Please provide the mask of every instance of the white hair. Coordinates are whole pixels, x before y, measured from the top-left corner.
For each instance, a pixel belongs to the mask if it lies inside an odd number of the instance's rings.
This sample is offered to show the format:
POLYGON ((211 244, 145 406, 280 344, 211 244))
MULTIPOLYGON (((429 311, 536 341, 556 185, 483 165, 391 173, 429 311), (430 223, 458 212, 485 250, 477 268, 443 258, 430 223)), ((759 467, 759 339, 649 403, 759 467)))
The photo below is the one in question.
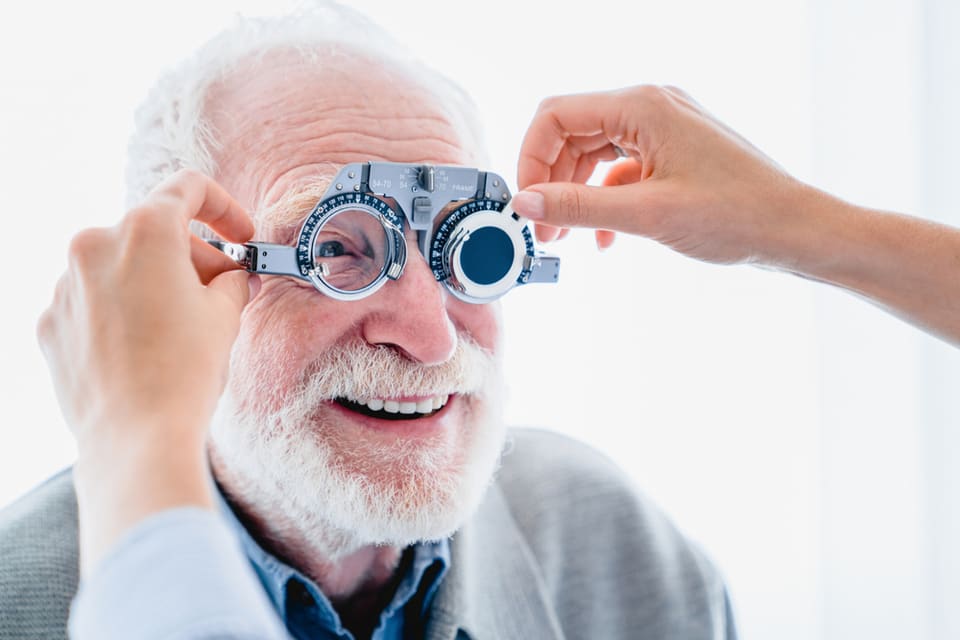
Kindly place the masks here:
POLYGON ((134 131, 129 144, 126 174, 127 206, 138 204, 154 186, 179 169, 190 168, 212 176, 216 171, 217 136, 203 113, 208 90, 243 64, 257 63, 266 54, 280 49, 297 51, 307 62, 320 65, 332 56, 356 54, 378 58, 409 72, 409 77, 416 80, 418 90, 425 90, 432 103, 443 110, 476 157, 486 161, 483 131, 474 103, 460 86, 416 58, 374 22, 359 12, 330 0, 314 0, 288 15, 255 18, 238 16, 232 26, 218 34, 192 55, 160 78, 136 113, 134 131))

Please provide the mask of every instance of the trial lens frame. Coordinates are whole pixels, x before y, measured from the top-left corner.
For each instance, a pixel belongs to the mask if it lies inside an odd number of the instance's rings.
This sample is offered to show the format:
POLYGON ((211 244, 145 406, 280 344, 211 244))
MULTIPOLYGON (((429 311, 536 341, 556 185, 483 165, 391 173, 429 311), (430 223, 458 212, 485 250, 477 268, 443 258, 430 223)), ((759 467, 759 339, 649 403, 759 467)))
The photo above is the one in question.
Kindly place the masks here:
POLYGON ((525 221, 509 208, 510 192, 500 175, 468 167, 384 162, 350 163, 341 169, 322 198, 303 222, 296 246, 257 242, 239 244, 209 241, 252 273, 290 276, 309 281, 320 291, 338 300, 355 300, 371 295, 388 280, 400 278, 406 261, 406 246, 403 235, 404 225, 416 231, 419 249, 439 282, 443 282, 456 297, 471 303, 490 302, 519 284, 558 282, 560 258, 535 250, 532 235, 525 221), (379 221, 387 238, 386 258, 380 273, 372 282, 355 290, 341 290, 326 282, 322 264, 315 264, 314 242, 321 229, 338 214, 361 209, 379 221), (489 277, 476 278, 477 257, 487 261, 484 271, 489 272, 491 261, 500 261, 492 267, 500 277, 491 283, 489 277), (500 248, 500 252, 487 254, 481 237, 495 240, 488 246, 500 248))

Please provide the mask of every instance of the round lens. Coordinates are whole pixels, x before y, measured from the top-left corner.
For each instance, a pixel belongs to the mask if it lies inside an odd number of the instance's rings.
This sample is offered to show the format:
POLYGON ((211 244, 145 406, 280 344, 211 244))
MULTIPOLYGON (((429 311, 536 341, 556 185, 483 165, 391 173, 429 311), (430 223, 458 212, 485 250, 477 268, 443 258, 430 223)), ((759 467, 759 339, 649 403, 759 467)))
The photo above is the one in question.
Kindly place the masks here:
POLYGON ((345 209, 335 213, 322 224, 315 234, 312 256, 318 276, 330 287, 346 292, 356 292, 372 284, 384 273, 388 251, 388 239, 386 231, 379 218, 370 212, 358 209, 345 209))
POLYGON ((501 280, 511 269, 514 259, 514 248, 512 240, 502 229, 495 227, 482 227, 471 232, 468 239, 463 245, 459 253, 459 261, 464 275, 475 283, 482 285, 491 285, 501 280))

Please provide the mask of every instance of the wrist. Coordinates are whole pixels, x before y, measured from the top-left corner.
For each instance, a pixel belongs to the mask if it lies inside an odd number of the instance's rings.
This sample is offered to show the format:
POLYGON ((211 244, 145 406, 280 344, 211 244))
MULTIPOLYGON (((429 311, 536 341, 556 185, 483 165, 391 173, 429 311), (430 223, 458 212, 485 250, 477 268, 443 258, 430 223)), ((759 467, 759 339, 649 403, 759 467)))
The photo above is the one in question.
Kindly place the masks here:
POLYGON ((203 443, 172 439, 157 441, 141 437, 128 437, 122 441, 115 439, 109 445, 81 450, 74 468, 74 480, 77 496, 81 537, 81 559, 84 573, 90 570, 125 532, 144 519, 165 510, 188 506, 213 509, 215 502, 203 443))
POLYGON ((771 250, 760 262, 765 265, 813 279, 834 282, 840 273, 850 268, 846 263, 850 257, 856 254, 852 249, 863 244, 863 239, 856 237, 859 231, 858 218, 863 215, 863 210, 816 188, 798 181, 786 190, 779 204, 782 224, 772 235, 773 239, 769 244, 771 250))
POLYGON ((108 406, 100 406, 89 412, 73 427, 80 456, 101 457, 129 451, 145 453, 151 450, 194 448, 202 446, 206 433, 209 416, 198 418, 198 412, 167 406, 145 408, 141 406, 119 406, 115 404, 108 406))
POLYGON ((78 499, 103 512, 122 504, 116 513, 128 511, 154 511, 182 504, 194 504, 202 506, 211 502, 207 486, 209 473, 202 438, 182 433, 130 429, 120 432, 115 431, 78 447, 78 456, 74 471, 78 499))
MULTIPOLYGON (((897 290, 908 290, 922 287, 926 269, 917 265, 934 265, 934 242, 929 238, 919 242, 930 224, 902 215, 855 205, 807 185, 802 185, 802 191, 795 197, 791 231, 784 234, 785 245, 789 247, 775 266, 810 279, 831 284, 888 304, 897 305, 897 290), (905 242, 905 238, 914 238, 915 242, 905 242)), ((941 230, 935 230, 932 235, 939 235, 941 230)))
POLYGON ((170 438, 162 441, 139 437, 127 437, 79 450, 74 472, 78 496, 101 507, 130 500, 148 510, 156 510, 180 504, 196 504, 202 506, 209 503, 208 482, 209 473, 203 441, 170 438))

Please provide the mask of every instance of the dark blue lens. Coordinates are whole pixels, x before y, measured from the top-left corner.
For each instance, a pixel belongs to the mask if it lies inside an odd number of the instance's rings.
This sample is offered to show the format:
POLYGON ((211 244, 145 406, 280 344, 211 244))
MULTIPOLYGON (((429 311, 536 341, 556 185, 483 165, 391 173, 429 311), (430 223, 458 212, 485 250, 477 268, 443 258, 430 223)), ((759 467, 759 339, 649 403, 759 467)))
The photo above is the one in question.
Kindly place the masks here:
POLYGON ((507 233, 496 227, 482 227, 470 233, 469 240, 465 242, 460 251, 459 262, 465 276, 476 284, 485 285, 493 284, 501 280, 509 271, 514 261, 514 248, 511 240, 507 233))

